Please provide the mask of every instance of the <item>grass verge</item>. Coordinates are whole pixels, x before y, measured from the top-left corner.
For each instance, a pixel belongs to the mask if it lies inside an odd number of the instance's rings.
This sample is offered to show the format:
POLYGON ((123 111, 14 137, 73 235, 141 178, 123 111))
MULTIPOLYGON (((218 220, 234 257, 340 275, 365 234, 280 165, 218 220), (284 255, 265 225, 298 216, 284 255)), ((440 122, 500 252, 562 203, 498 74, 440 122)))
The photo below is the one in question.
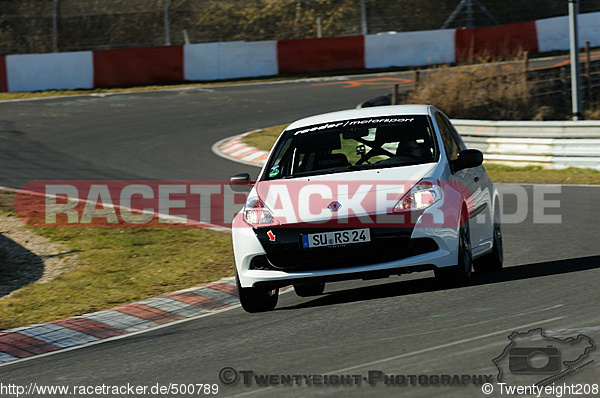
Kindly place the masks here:
POLYGON ((246 144, 265 151, 269 151, 281 133, 289 124, 283 124, 264 128, 253 133, 248 134, 242 138, 242 142, 246 144))
MULTIPOLYGON (((513 167, 486 163, 485 167, 493 182, 514 183, 538 183, 561 184, 575 184, 600 185, 600 172, 592 169, 586 169, 570 168, 562 170, 545 169, 539 166, 517 167, 513 167)), ((269 151, 279 135, 287 125, 286 124, 266 128, 258 132, 250 134, 242 138, 242 141, 247 144, 266 151, 269 151)))
MULTIPOLYGON (((101 94, 114 94, 123 93, 142 92, 160 90, 196 88, 208 87, 211 84, 203 83, 187 83, 183 84, 161 85, 126 87, 107 88, 85 89, 63 90, 52 90, 29 92, 6 92, 0 93, 0 101, 6 100, 45 98, 80 95, 101 94)), ((231 84, 237 83, 239 82, 231 82, 231 84)), ((216 85, 219 83, 215 83, 211 85, 216 85)), ((224 84, 228 83, 220 83, 224 84)))
MULTIPOLYGON (((213 281, 233 274, 233 258, 230 234, 204 229, 189 228, 121 229, 89 228, 44 228, 34 229, 36 233, 69 247, 71 252, 78 253, 77 266, 59 275, 49 283, 33 283, 0 300, 0 329, 7 329, 34 323, 45 322, 105 309, 213 281)), ((12 207, 15 193, 1 192, 0 197, 0 212, 4 215, 15 216, 12 207)))
POLYGON ((585 169, 571 168, 559 170, 549 169, 545 169, 539 166, 517 167, 512 167, 494 164, 486 164, 484 165, 493 182, 516 183, 532 183, 555 184, 571 184, 600 185, 600 172, 592 169, 585 169))

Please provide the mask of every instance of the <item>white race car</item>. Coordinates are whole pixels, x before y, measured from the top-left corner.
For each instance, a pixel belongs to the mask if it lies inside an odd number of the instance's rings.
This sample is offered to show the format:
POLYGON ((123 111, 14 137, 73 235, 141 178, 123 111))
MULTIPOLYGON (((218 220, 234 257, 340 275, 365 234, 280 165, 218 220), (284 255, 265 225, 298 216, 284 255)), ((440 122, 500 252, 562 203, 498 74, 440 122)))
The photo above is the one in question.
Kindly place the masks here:
POLYGON ((254 185, 247 173, 231 177, 230 186, 237 191, 251 189, 245 205, 233 222, 233 242, 237 283, 241 305, 248 313, 275 309, 280 287, 292 285, 299 296, 321 295, 327 282, 354 279, 370 279, 432 269, 440 283, 464 284, 471 275, 473 267, 479 271, 500 270, 503 260, 499 195, 482 165, 483 156, 480 151, 467 148, 446 115, 432 105, 403 105, 350 110, 309 117, 292 123, 281 133, 254 185))

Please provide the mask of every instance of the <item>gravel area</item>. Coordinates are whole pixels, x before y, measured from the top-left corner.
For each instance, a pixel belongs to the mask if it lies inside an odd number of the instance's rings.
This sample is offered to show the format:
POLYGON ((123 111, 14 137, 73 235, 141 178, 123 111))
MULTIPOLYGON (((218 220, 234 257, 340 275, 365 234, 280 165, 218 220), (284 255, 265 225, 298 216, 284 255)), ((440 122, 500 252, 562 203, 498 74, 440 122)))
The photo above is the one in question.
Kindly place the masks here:
POLYGON ((17 290, 31 283, 48 283, 58 275, 76 265, 76 254, 71 252, 68 247, 55 243, 44 237, 37 235, 33 229, 29 228, 17 217, 0 215, 0 299, 8 297, 17 290))

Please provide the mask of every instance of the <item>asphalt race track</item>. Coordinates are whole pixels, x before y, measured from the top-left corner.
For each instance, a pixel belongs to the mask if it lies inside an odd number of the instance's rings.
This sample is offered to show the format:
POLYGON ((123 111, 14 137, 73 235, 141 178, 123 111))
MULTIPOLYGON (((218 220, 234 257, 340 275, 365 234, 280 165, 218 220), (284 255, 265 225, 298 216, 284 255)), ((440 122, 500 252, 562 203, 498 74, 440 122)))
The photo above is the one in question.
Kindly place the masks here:
MULTIPOLYGON (((524 186, 528 202, 527 216, 524 222, 504 224, 505 269, 498 274, 475 275, 470 286, 439 290, 430 272, 379 280, 329 284, 324 295, 314 298, 299 298, 292 292, 283 294, 275 312, 249 315, 238 307, 217 314, 120 339, 0 367, 0 382, 18 384, 108 386, 219 383, 219 396, 389 396, 407 393, 411 396, 484 396, 480 385, 387 385, 382 378, 372 387, 362 378, 377 370, 389 376, 388 384, 405 380, 392 375, 425 375, 430 384, 439 384, 439 375, 494 375, 495 396, 500 396, 496 379, 498 369, 492 360, 502 355, 512 333, 542 328, 546 336, 563 339, 581 334, 600 345, 600 216, 600 187, 563 186, 546 195, 545 200, 559 201, 561 207, 545 209, 545 214, 561 216, 561 223, 534 223, 533 191, 547 187, 524 186), (256 375, 360 375, 361 386, 257 386, 256 379, 246 387, 242 371, 251 371, 256 375), (230 366, 238 372, 238 382, 227 386, 219 380, 219 371, 230 366)), ((47 179, 128 179, 221 180, 244 170, 255 176, 259 169, 230 162, 211 153, 211 145, 218 140, 251 129, 289 122, 299 117, 353 107, 364 100, 388 93, 390 85, 406 78, 407 74, 385 74, 268 84, 223 86, 156 92, 74 97, 0 103, 0 185, 17 188, 29 181, 47 179)), ((560 379, 560 384, 598 383, 600 374, 598 349, 590 349, 577 364, 589 364, 560 379)), ((522 347, 555 345, 566 361, 571 352, 556 339, 548 344, 540 338, 527 340, 522 347)), ((510 215, 517 212, 515 196, 506 194, 503 213, 510 215)), ((531 385, 547 376, 535 372, 518 380, 531 385)), ((515 186, 501 185, 501 192, 513 191, 515 186)))

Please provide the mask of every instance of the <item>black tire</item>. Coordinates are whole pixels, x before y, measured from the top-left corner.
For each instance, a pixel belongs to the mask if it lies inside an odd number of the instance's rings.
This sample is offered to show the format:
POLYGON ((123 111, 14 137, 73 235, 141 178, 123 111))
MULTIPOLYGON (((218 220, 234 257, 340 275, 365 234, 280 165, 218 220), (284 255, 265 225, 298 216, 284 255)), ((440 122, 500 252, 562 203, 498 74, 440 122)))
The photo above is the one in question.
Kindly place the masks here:
POLYGON ((503 244, 500 220, 499 217, 499 211, 497 208, 494 215, 493 234, 493 247, 491 252, 474 261, 474 269, 479 272, 490 272, 499 271, 503 266, 503 244))
POLYGON ((469 224, 467 219, 464 217, 459 228, 458 255, 457 264, 453 266, 434 269, 435 276, 439 284, 443 286, 459 286, 468 283, 472 273, 473 267, 473 261, 471 248, 469 224))
POLYGON ((307 297, 319 295, 323 293, 325 287, 325 283, 312 283, 310 284, 306 284, 294 285, 294 289, 296 294, 300 297, 307 297))
POLYGON ((278 302, 279 289, 269 289, 252 287, 246 288, 241 287, 237 273, 236 274, 236 285, 241 306, 246 312, 253 313, 271 311, 275 308, 278 302))

